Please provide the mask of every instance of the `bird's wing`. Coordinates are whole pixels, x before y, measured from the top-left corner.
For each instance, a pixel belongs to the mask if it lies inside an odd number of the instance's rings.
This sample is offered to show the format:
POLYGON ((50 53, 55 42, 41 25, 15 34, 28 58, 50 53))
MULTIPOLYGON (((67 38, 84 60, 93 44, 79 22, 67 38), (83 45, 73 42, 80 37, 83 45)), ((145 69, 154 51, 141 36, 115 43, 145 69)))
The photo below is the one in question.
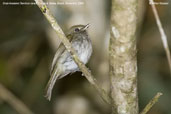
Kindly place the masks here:
POLYGON ((50 76, 51 75, 46 87, 46 92, 45 96, 50 102, 53 87, 54 87, 56 81, 59 76, 61 71, 59 66, 58 68, 57 66, 58 62, 57 64, 59 57, 60 59, 60 55, 65 51, 65 46, 61 43, 58 48, 55 54, 52 64, 50 72, 50 76))
MULTIPOLYGON (((58 60, 61 55, 65 50, 65 47, 63 43, 61 42, 57 50, 53 59, 50 71, 50 73, 51 75, 54 69, 55 69, 55 65, 56 65, 58 60)), ((72 36, 69 34, 68 33, 67 37, 69 40, 70 42, 72 40, 72 36)))
POLYGON ((57 63, 57 61, 61 55, 64 51, 65 49, 65 45, 64 47, 63 43, 61 43, 58 48, 53 59, 52 64, 50 71, 50 73, 51 75, 53 71, 55 67, 55 66, 57 63))

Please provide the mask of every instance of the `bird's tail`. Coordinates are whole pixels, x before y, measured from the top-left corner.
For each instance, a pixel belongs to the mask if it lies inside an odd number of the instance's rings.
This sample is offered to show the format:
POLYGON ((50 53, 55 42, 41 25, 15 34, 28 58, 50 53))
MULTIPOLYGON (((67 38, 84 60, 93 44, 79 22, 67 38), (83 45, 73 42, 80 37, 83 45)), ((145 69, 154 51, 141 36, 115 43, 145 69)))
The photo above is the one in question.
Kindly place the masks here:
POLYGON ((46 87, 46 92, 45 96, 50 102, 51 98, 52 90, 54 86, 56 81, 58 78, 60 74, 59 69, 57 69, 53 71, 50 78, 46 87))

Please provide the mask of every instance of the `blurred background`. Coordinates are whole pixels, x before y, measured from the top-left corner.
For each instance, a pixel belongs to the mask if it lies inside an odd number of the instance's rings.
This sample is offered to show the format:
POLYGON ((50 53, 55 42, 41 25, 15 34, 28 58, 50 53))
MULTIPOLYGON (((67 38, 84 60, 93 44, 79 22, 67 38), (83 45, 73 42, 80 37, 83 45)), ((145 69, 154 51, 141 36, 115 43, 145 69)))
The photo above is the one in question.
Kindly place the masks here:
MULTIPOLYGON (((37 6, 33 4, 31 5, 8 5, 4 3, 11 1, 9 0, 1 0, 0 3, 0 114, 19 114, 16 108, 18 102, 14 102, 7 97, 11 98, 15 97, 27 106, 27 108, 35 114, 109 114, 111 111, 111 107, 102 101, 98 94, 87 81, 85 77, 79 72, 69 75, 62 79, 58 80, 54 88, 51 102, 47 101, 44 96, 46 84, 49 78, 49 71, 54 54, 60 42, 54 31, 37 6)), ((152 108, 148 114, 171 114, 171 78, 168 63, 157 26, 150 6, 148 1, 139 1, 138 20, 137 41, 138 55, 138 84, 139 106, 141 111, 153 96, 158 92, 162 92, 163 94, 158 103, 152 108)), ((110 20, 111 0, 64 0, 60 1, 50 0, 46 2, 54 2, 58 4, 49 4, 48 6, 52 12, 59 24, 65 32, 73 25, 90 23, 91 25, 88 31, 93 44, 93 54, 87 66, 88 66, 92 73, 104 89, 109 90, 109 77, 108 52, 110 20)), ((171 4, 169 0, 156 0, 156 2, 166 2, 166 5, 156 5, 162 23, 167 36, 170 48, 171 48, 171 20, 171 4)), ((26 2, 30 3, 35 1, 32 0, 25 0, 21 1, 17 0, 13 0, 13 2, 26 2)))

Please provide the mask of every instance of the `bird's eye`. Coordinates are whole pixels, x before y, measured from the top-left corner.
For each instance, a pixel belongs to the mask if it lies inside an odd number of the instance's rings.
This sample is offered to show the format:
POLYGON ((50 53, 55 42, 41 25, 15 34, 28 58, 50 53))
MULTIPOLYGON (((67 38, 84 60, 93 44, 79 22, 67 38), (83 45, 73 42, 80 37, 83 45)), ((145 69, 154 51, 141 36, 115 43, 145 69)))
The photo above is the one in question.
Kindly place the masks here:
POLYGON ((75 28, 75 32, 79 32, 79 28, 75 28))

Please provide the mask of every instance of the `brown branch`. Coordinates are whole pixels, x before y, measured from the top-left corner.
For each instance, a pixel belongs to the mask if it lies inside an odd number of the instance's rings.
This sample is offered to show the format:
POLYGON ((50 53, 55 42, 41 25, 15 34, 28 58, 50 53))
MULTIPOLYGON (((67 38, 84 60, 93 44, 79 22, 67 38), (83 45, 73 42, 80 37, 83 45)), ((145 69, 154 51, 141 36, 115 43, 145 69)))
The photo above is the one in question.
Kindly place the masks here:
POLYGON ((152 8, 152 10, 154 14, 157 25, 161 36, 161 38, 165 51, 168 61, 170 72, 171 74, 171 57, 170 50, 168 44, 167 37, 164 30, 161 22, 156 8, 154 4, 154 1, 153 0, 149 0, 150 4, 152 8))
POLYGON ((108 103, 110 103, 110 99, 108 95, 99 85, 96 81, 96 80, 93 75, 89 72, 89 70, 79 59, 77 55, 75 50, 73 49, 71 44, 67 38, 66 37, 64 33, 49 10, 46 5, 42 0, 35 0, 36 3, 40 9, 43 13, 44 15, 51 25, 53 29, 54 29, 58 36, 61 40, 63 44, 64 44, 66 48, 71 54, 74 60, 78 66, 79 68, 85 76, 89 82, 99 93, 103 100, 107 102, 108 103))
POLYGON ((0 85, 0 98, 10 104, 18 113, 23 114, 33 114, 33 112, 27 108, 27 106, 21 101, 17 98, 8 90, 1 84, 0 85))
POLYGON ((151 100, 146 106, 140 114, 146 114, 152 107, 158 100, 161 95, 163 95, 163 94, 159 92, 159 93, 156 94, 152 100, 151 98, 151 100))

